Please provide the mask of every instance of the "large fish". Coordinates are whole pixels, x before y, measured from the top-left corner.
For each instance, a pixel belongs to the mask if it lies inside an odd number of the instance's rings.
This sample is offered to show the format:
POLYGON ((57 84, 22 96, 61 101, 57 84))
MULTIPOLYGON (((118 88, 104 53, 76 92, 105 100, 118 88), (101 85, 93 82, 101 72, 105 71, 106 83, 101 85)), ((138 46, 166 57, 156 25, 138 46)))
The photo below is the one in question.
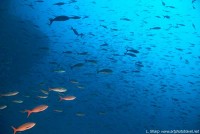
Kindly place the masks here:
POLYGON ((24 131, 30 129, 36 125, 36 123, 31 122, 27 122, 29 123, 26 123, 22 125, 17 128, 14 128, 12 125, 12 127, 14 131, 14 133, 12 134, 16 134, 18 132, 24 131))
POLYGON ((29 117, 31 113, 36 113, 41 112, 47 109, 49 107, 46 105, 40 105, 36 107, 31 110, 26 110, 24 111, 28 113, 27 118, 29 117))
POLYGON ((69 16, 62 15, 60 16, 56 16, 55 18, 51 18, 49 19, 50 23, 49 25, 50 25, 55 21, 66 21, 70 19, 78 19, 82 18, 78 16, 67 17, 69 16))
POLYGON ((51 18, 49 19, 50 23, 49 25, 50 25, 55 21, 65 21, 70 19, 70 17, 62 15, 63 16, 56 16, 55 18, 51 18))

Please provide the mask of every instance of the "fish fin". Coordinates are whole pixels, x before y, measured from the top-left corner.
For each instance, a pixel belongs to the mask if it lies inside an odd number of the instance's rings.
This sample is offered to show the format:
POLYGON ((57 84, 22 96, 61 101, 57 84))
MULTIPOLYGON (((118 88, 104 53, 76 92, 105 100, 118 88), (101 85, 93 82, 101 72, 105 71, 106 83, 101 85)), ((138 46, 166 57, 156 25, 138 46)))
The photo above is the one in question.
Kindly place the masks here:
POLYGON ((51 25, 53 23, 54 19, 50 18, 49 21, 50 21, 49 25, 51 25))
POLYGON ((31 110, 26 110, 24 111, 28 113, 27 118, 29 117, 32 112, 31 110))
POLYGON ((13 130, 13 134, 16 134, 17 130, 15 127, 11 126, 13 130))
POLYGON ((60 95, 59 98, 60 98, 59 101, 60 101, 64 100, 63 99, 60 95))

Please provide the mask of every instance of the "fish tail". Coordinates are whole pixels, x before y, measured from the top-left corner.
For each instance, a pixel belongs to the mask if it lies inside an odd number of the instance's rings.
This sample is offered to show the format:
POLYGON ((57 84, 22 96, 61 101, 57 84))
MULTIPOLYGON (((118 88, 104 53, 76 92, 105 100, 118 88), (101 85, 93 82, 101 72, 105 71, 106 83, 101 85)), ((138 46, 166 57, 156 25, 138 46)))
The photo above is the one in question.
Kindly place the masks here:
POLYGON ((31 110, 26 110, 24 111, 28 113, 27 118, 29 117, 32 112, 31 110))
POLYGON ((16 134, 17 130, 15 127, 11 126, 13 130, 13 134, 16 134))
POLYGON ((49 25, 51 25, 53 23, 54 19, 50 18, 49 21, 50 21, 49 25))
POLYGON ((59 98, 60 98, 59 101, 60 101, 64 100, 63 99, 60 95, 59 98))

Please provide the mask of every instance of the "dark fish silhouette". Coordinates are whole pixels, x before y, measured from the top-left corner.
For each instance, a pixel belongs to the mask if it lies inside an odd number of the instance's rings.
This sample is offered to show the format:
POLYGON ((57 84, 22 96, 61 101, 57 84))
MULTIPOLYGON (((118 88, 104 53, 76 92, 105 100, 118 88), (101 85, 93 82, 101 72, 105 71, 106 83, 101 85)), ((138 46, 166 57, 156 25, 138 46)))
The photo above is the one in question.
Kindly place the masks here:
POLYGON ((85 65, 83 64, 85 63, 79 63, 75 64, 71 66, 70 65, 71 70, 74 68, 79 68, 85 65))
POLYGON ((97 73, 106 74, 111 74, 113 71, 110 69, 100 69, 102 70, 97 70, 97 73))
POLYGON ((65 21, 70 19, 70 17, 62 15, 63 16, 56 16, 55 18, 51 18, 49 19, 50 23, 49 25, 50 25, 55 21, 65 21))
POLYGON ((172 8, 174 9, 176 7, 172 6, 167 6, 165 7, 172 8))
POLYGON ((162 0, 162 5, 165 6, 166 5, 162 0))
POLYGON ((126 18, 120 18, 120 20, 128 21, 132 21, 130 19, 126 18))
POLYGON ((160 30, 162 28, 160 27, 154 27, 150 28, 150 30, 160 30))
POLYGON ((70 19, 78 19, 82 18, 78 16, 67 17, 69 16, 62 15, 60 16, 56 16, 55 18, 51 18, 49 19, 50 23, 49 25, 50 25, 55 21, 66 21, 70 19))
POLYGON ((72 27, 71 28, 71 29, 74 33, 75 35, 83 37, 85 35, 82 33, 79 34, 77 30, 72 27))
POLYGON ((192 24, 192 26, 196 31, 196 28, 194 24, 192 24))
POLYGON ((107 29, 107 26, 103 25, 99 25, 102 27, 106 29, 107 29))
POLYGON ((165 15, 162 17, 169 19, 170 19, 170 16, 166 15, 165 15))
POLYGON ((63 2, 59 2, 57 3, 52 4, 54 5, 61 6, 62 5, 67 4, 63 2))
POLYGON ((127 49, 126 52, 127 50, 126 54, 128 52, 139 53, 139 51, 134 49, 127 49))
POLYGON ((72 32, 73 31, 75 35, 79 36, 79 35, 77 31, 77 30, 72 27, 71 28, 72 32))
POLYGON ((128 55, 132 57, 136 57, 136 55, 132 53, 125 53, 125 55, 128 55))

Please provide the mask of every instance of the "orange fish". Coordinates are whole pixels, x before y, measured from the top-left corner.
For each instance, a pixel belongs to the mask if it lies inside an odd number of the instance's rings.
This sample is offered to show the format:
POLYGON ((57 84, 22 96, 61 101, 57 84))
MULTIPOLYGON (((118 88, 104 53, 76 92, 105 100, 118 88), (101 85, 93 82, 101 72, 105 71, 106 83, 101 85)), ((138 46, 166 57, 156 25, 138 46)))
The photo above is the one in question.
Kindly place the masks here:
POLYGON ((58 96, 60 97, 60 101, 64 100, 68 101, 76 99, 76 97, 74 96, 68 96, 64 97, 58 96))
POLYGON ((27 118, 29 117, 31 113, 36 113, 41 112, 47 109, 49 107, 46 105, 40 105, 36 107, 31 110, 26 110, 24 111, 28 113, 27 118))
POLYGON ((12 134, 16 134, 18 132, 24 131, 30 129, 36 125, 36 123, 31 122, 27 122, 29 123, 26 123, 22 125, 17 128, 14 128, 12 125, 12 127, 14 131, 14 133, 12 134))

